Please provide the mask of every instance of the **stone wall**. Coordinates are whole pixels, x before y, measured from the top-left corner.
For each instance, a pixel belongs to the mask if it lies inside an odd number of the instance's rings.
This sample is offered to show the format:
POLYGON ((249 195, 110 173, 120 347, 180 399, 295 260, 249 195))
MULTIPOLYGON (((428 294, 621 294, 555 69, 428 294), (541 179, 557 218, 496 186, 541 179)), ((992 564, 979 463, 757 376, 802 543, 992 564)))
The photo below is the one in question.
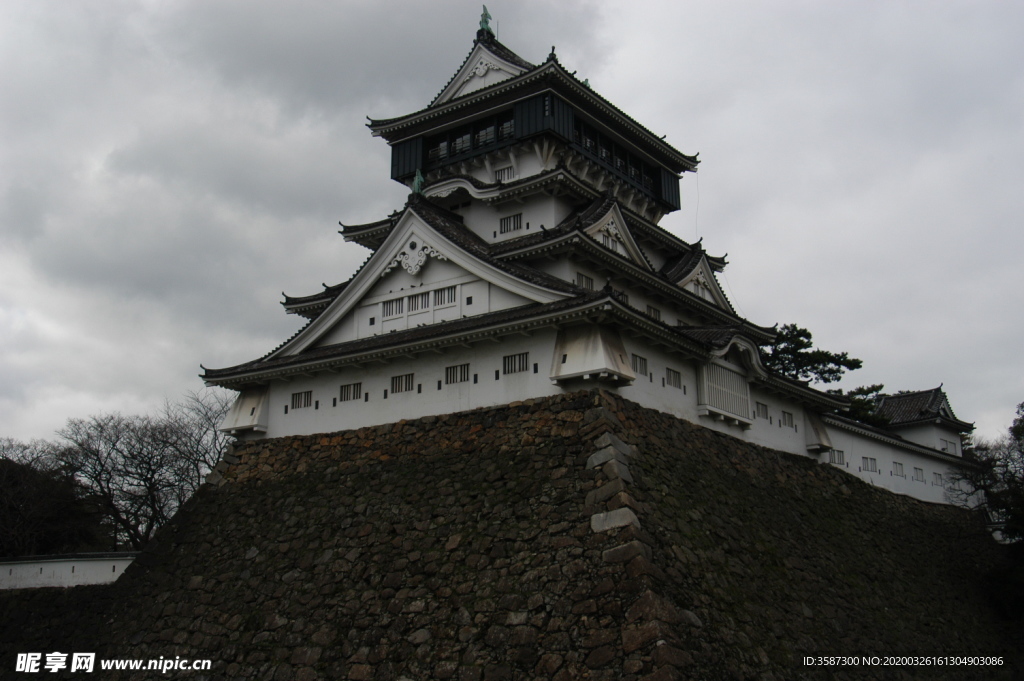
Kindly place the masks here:
MULTIPOLYGON (((0 595, 0 639, 6 642, 0 675, 13 675, 15 652, 94 651, 107 658, 212 658, 212 674, 189 673, 187 678, 316 679, 622 679, 819 678, 800 663, 803 655, 1002 655, 1007 663, 1000 669, 919 669, 921 678, 1012 678, 1014 642, 991 608, 982 577, 1000 566, 1001 551, 966 512, 889 495, 827 466, 745 443, 598 392, 583 392, 495 408, 331 434, 248 443, 237 450, 115 585, 35 590, 0 595)), ((892 670, 860 668, 820 678, 893 678, 892 670)))

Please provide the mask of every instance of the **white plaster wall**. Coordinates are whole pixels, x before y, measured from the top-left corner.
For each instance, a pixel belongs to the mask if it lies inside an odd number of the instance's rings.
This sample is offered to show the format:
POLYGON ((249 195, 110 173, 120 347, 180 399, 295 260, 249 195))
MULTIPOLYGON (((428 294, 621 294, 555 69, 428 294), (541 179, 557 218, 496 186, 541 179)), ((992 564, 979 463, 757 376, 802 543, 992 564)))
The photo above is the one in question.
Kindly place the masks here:
POLYGON ((940 440, 944 439, 955 443, 956 451, 948 453, 958 456, 962 455, 962 443, 960 434, 955 431, 934 423, 930 423, 909 427, 899 428, 895 430, 905 439, 913 442, 942 451, 942 444, 940 440))
POLYGON ((501 69, 489 69, 481 76, 475 75, 460 88, 455 95, 455 97, 460 97, 485 88, 511 78, 515 76, 512 74, 501 69))
POLYGON ((572 205, 564 199, 540 194, 536 194, 525 198, 520 196, 517 200, 494 205, 476 201, 455 211, 463 216, 466 226, 478 236, 489 243, 496 243, 536 233, 543 227, 550 229, 557 225, 572 209, 572 205), (504 234, 500 233, 500 219, 522 212, 521 228, 504 234))
POLYGON ((0 562, 0 589, 12 589, 50 587, 68 587, 80 585, 109 583, 115 581, 134 560, 134 554, 117 557, 70 557, 66 558, 0 562))
POLYGON ((431 352, 386 363, 373 363, 361 368, 347 368, 338 372, 271 384, 268 437, 329 432, 387 423, 429 415, 445 414, 485 406, 495 406, 532 397, 542 397, 561 393, 562 389, 550 382, 549 373, 556 331, 544 330, 529 337, 515 336, 498 343, 487 341, 469 347, 452 348, 439 354, 431 352), (503 355, 530 352, 528 371, 509 375, 501 374, 503 355), (444 385, 445 367, 469 362, 470 366, 470 382, 444 385), (414 391, 394 395, 390 389, 391 376, 414 373, 414 391), (335 404, 341 385, 362 382, 363 399, 335 404), (311 389, 314 407, 291 409, 291 394, 311 389))
MULTIPOLYGON (((871 484, 896 493, 935 503, 947 503, 944 486, 933 484, 934 473, 942 474, 944 480, 948 479, 950 468, 946 462, 907 450, 889 445, 881 441, 829 426, 828 430, 834 449, 844 451, 846 464, 837 467, 871 484), (878 473, 871 473, 863 469, 863 457, 876 458, 878 473), (913 481, 914 467, 924 469, 924 482, 913 481), (903 463, 904 477, 893 475, 893 462, 903 463)), ((828 462, 828 452, 820 454, 820 460, 828 462)))
POLYGON ((449 262, 431 259, 415 277, 399 267, 371 289, 355 308, 324 335, 317 345, 324 346, 464 317, 473 316, 529 304, 530 300, 485 282, 449 262), (397 317, 383 318, 382 302, 425 292, 431 294, 428 308, 409 311, 408 299, 403 302, 403 313, 397 317), (457 286, 455 304, 434 306, 432 291, 453 285, 457 286))
MULTIPOLYGON (((379 362, 274 384, 270 388, 269 437, 330 432, 498 405, 590 387, 596 383, 580 379, 559 386, 550 381, 556 331, 552 329, 526 336, 510 336, 500 342, 485 342, 383 363, 379 362), (503 356, 528 351, 528 371, 509 375, 501 373, 503 356), (465 363, 471 365, 469 382, 445 385, 445 367, 465 363), (414 390, 395 394, 391 392, 391 377, 414 373, 414 390), (341 385, 361 382, 360 399, 337 403, 341 385), (312 390, 313 407, 290 409, 292 393, 312 390)), ((749 442, 827 462, 828 454, 808 454, 803 406, 751 385, 751 426, 744 427, 697 413, 698 367, 691 361, 652 345, 637 335, 622 338, 630 364, 634 353, 647 358, 647 376, 639 376, 632 385, 611 389, 629 400, 749 442), (667 366, 680 373, 682 388, 671 387, 664 381, 667 366), (768 405, 769 418, 756 418, 756 402, 768 405), (793 426, 780 425, 783 410, 793 414, 793 426)), ((948 463, 834 427, 827 428, 835 449, 843 450, 847 464, 840 468, 886 490, 931 502, 946 503, 944 486, 932 484, 934 472, 949 477, 948 463), (862 456, 876 458, 878 473, 861 471, 862 456), (903 463, 905 477, 893 476, 893 460, 903 463), (926 471, 923 483, 912 479, 915 466, 926 471)), ((494 290, 487 294, 487 282, 472 282, 475 303, 480 295, 494 297, 494 290)))
POLYGON ((806 445, 808 435, 805 431, 805 417, 802 405, 781 398, 775 394, 764 391, 755 386, 751 386, 751 414, 753 422, 746 435, 745 439, 763 446, 803 455, 808 455, 806 445), (769 419, 756 418, 756 402, 760 402, 768 406, 769 419), (793 426, 782 426, 782 411, 793 413, 793 426))

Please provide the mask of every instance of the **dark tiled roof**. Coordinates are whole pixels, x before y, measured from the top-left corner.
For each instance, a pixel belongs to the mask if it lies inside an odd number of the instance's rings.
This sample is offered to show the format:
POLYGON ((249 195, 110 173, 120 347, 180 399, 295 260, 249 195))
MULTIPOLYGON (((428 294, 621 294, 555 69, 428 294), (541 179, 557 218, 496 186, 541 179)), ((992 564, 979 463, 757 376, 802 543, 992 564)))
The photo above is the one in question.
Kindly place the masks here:
POLYGON ((299 296, 293 297, 283 293, 285 299, 282 304, 286 307, 301 306, 320 303, 320 302, 332 300, 346 288, 351 281, 351 278, 348 281, 338 284, 330 286, 324 284, 324 290, 318 293, 305 296, 299 296))
POLYGON ((701 260, 704 253, 703 249, 697 243, 694 248, 688 253, 681 253, 677 257, 667 261, 660 270, 660 274, 672 283, 677 283, 691 273, 701 260))
MULTIPOLYGON (((483 99, 505 91, 510 87, 517 87, 552 64, 555 68, 551 75, 556 81, 560 78, 562 82, 576 87, 571 91, 566 93, 569 97, 581 98, 588 103, 607 110, 613 119, 617 118, 634 134, 639 133, 641 139, 653 149, 673 159, 681 171, 694 170, 699 161, 696 155, 686 155, 679 151, 592 89, 589 85, 585 85, 562 66, 556 57, 550 54, 548 59, 542 64, 530 68, 521 75, 470 93, 453 101, 464 100, 459 106, 464 106, 466 102, 476 99, 483 99)), ((366 126, 382 135, 384 129, 395 126, 404 121, 411 121, 429 113, 434 109, 440 110, 449 103, 437 106, 433 101, 429 106, 407 115, 386 119, 371 119, 366 126)))
MULTIPOLYGON (((690 326, 680 326, 674 327, 677 333, 715 349, 719 349, 726 346, 736 335, 742 335, 742 327, 738 325, 725 325, 721 326, 706 326, 702 327, 690 326)), ((758 342, 752 339, 755 344, 758 342)))
POLYGON ((941 387, 935 389, 884 396, 875 409, 875 414, 888 420, 890 426, 899 426, 939 419, 964 430, 972 430, 974 425, 958 420, 950 407, 947 398, 941 387))

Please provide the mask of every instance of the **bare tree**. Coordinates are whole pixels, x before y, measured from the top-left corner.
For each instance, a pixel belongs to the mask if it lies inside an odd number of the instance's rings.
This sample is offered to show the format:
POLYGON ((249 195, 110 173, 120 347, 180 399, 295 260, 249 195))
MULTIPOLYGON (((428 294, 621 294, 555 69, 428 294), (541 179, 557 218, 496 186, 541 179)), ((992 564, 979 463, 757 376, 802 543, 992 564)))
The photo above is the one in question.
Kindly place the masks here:
POLYGON ((227 445, 227 438, 216 429, 230 404, 226 396, 214 391, 188 394, 183 402, 167 404, 158 416, 127 416, 116 413, 71 420, 57 435, 66 443, 57 450, 57 459, 96 497, 116 528, 119 541, 139 550, 151 539, 155 530, 169 520, 177 510, 201 485, 204 477, 219 459, 227 445))
POLYGON ((1007 539, 1018 540, 1024 539, 1024 402, 1017 406, 1017 415, 1005 436, 993 441, 980 440, 964 452, 964 459, 972 464, 957 471, 953 476, 949 494, 951 501, 962 505, 979 507, 987 511, 992 519, 999 523, 1003 534, 1007 539))

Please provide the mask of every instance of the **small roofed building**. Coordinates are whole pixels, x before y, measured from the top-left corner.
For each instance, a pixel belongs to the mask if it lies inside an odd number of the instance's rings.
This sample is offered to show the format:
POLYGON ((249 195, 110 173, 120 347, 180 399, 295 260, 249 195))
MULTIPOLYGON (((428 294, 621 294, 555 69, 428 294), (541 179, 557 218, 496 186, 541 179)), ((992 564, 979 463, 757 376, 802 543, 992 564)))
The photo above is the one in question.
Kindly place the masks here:
POLYGON ((296 334, 264 357, 231 367, 204 370, 204 381, 240 392, 222 428, 243 439, 326 432, 508 403, 598 386, 643 405, 779 450, 825 458, 836 449, 824 417, 848 406, 845 399, 771 373, 761 364, 759 348, 773 340, 775 331, 740 317, 716 280, 728 262, 660 228, 661 217, 680 208, 680 180, 697 169, 698 156, 682 153, 623 112, 560 64, 554 50, 539 64, 531 64, 500 43, 484 20, 467 58, 427 108, 401 117, 369 121, 370 132, 391 145, 391 178, 411 188, 407 204, 385 218, 368 224, 343 225, 342 237, 369 250, 370 255, 350 278, 313 294, 284 297, 285 310, 308 320, 296 334))
POLYGON ((836 414, 825 415, 823 419, 829 429, 833 447, 828 454, 831 463, 856 473, 860 477, 895 492, 934 502, 946 502, 946 488, 951 484, 950 473, 963 465, 963 434, 971 432, 975 426, 956 417, 941 386, 935 389, 881 396, 873 411, 875 425, 867 424, 836 414))
POLYGON ((971 432, 974 426, 957 418, 949 404, 948 398, 940 387, 931 390, 899 393, 882 397, 875 410, 875 414, 888 422, 888 429, 911 441, 957 457, 962 454, 962 434, 971 432))

